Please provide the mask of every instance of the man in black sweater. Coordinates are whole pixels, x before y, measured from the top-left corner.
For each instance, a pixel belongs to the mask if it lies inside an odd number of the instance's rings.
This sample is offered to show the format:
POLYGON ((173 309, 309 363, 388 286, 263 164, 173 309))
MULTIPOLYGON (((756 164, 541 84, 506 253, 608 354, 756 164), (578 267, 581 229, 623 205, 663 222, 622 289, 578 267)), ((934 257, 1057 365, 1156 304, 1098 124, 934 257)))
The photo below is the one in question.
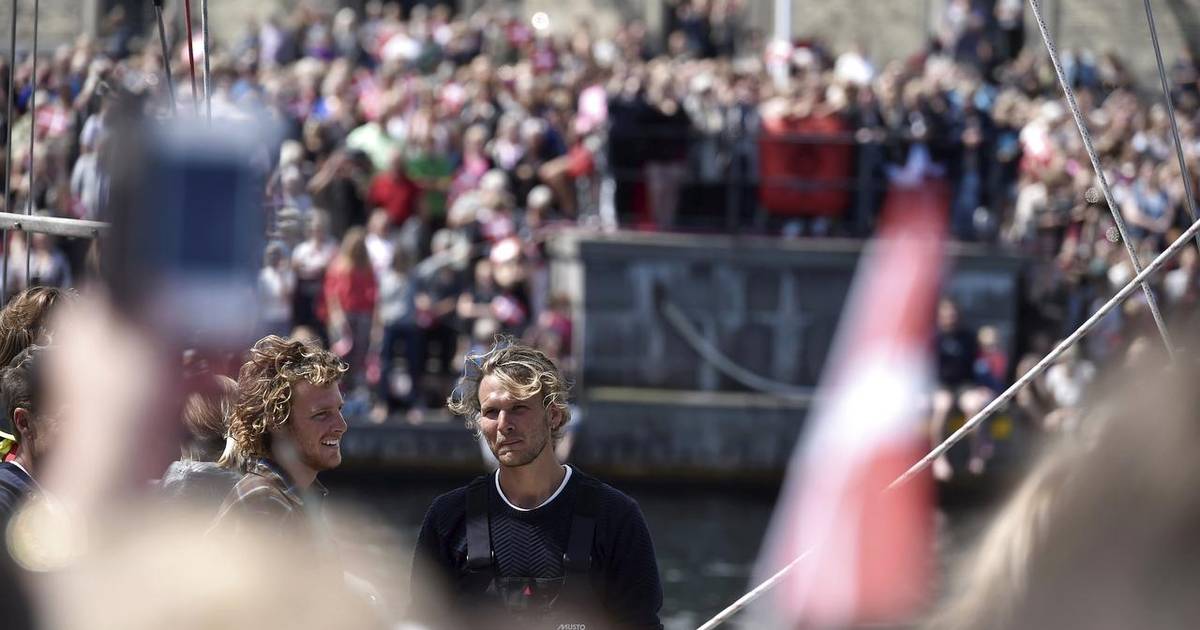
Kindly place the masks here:
POLYGON ((569 419, 565 384, 556 367, 541 351, 503 340, 483 355, 468 357, 468 370, 447 406, 483 437, 500 464, 498 471, 435 499, 426 516, 418 538, 412 583, 416 589, 431 585, 444 587, 451 606, 442 606, 429 592, 414 596, 414 615, 424 622, 439 627, 588 628, 663 628, 657 616, 662 603, 662 590, 650 534, 636 501, 615 489, 555 459, 553 444, 569 419))

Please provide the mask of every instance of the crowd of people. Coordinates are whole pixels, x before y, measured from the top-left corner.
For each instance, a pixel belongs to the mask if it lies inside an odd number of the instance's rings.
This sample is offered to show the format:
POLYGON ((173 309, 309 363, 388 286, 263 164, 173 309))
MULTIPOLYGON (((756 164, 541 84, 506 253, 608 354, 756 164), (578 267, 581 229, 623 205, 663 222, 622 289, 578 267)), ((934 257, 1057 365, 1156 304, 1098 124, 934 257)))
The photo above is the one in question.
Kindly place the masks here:
MULTIPOLYGON (((659 628, 662 590, 649 529, 632 499, 563 463, 554 448, 569 430, 573 324, 571 298, 551 290, 546 244, 559 230, 727 229, 792 237, 870 236, 877 215, 914 187, 944 205, 953 237, 1028 259, 1017 340, 1001 339, 995 326, 969 327, 951 299, 936 312, 937 390, 931 398, 930 440, 939 441, 952 419, 980 408, 1134 275, 1048 61, 1024 37, 1021 1, 950 0, 927 47, 880 68, 861 47, 836 52, 815 39, 772 45, 746 24, 742 0, 675 0, 660 43, 636 20, 603 34, 583 25, 558 36, 501 10, 456 17, 444 4, 366 2, 363 12, 300 7, 256 23, 212 51, 214 117, 265 115, 283 136, 263 154, 268 239, 259 273, 258 341, 237 360, 236 381, 185 357, 182 378, 101 299, 62 290, 93 276, 99 255, 91 243, 13 231, 5 244, 7 305, 0 314, 0 523, 6 531, 0 569, 6 621, 16 627, 160 627, 169 621, 194 626, 381 627, 380 592, 344 569, 320 516, 325 492, 317 476, 338 466, 348 420, 421 422, 448 397, 499 470, 434 500, 421 526, 411 589, 419 606, 409 612, 433 627, 552 619, 581 627, 579 609, 623 627, 659 628), (186 500, 194 511, 183 526, 157 518, 162 504, 186 500), (179 423, 163 423, 163 396, 182 392, 179 423), (420 597, 429 585, 445 587, 436 599, 420 597), (150 493, 151 510, 130 499, 150 493)), ((1099 439, 1076 441, 1068 458, 1043 463, 985 543, 975 583, 1015 604, 1007 613, 1026 627, 1067 627, 1061 589, 1088 595, 1096 545, 1135 536, 1118 560, 1155 558, 1163 570, 1191 574, 1144 533, 1143 515, 1169 533, 1190 531, 1187 474, 1191 391, 1184 380, 1147 381, 1171 419, 1163 433, 1107 421, 1106 414, 1141 420, 1147 401, 1083 408, 1110 368, 1162 366, 1144 299, 1136 295, 1016 399, 1008 411, 1044 431, 1085 430, 1099 439), (1136 509, 1090 528, 1114 486, 1136 509), (1123 458, 1141 475, 1115 475, 1109 462, 1123 458), (1042 567, 1054 546, 1067 545, 1058 566, 1042 567), (1166 494, 1146 494, 1145 478, 1166 494), (1090 544, 1070 546, 1082 530, 1090 544)), ((130 31, 116 12, 101 39, 81 38, 32 65, 30 58, 0 65, 0 93, 14 76, 9 209, 102 220, 113 173, 114 93, 162 94, 163 63, 154 39, 130 31)), ((1192 196, 1177 165, 1167 109, 1136 86, 1116 55, 1068 51, 1067 70, 1139 255, 1148 261, 1187 227, 1192 196)), ((1188 329, 1198 313, 1200 254, 1189 247, 1154 284, 1172 328, 1188 329)), ((1186 56, 1170 69, 1188 168, 1200 157, 1200 68, 1186 56)), ((1105 556, 1104 607, 1153 616, 1175 591, 1127 588, 1132 575, 1105 556)), ((970 593, 945 615, 950 627, 993 622, 994 601, 970 593)), ((990 452, 986 433, 969 443, 966 472, 983 473, 990 452)), ((168 35, 176 78, 186 76, 187 59, 177 18, 168 35)), ((176 81, 179 110, 193 108, 186 81, 176 81)), ((957 474, 944 459, 933 470, 943 480, 957 474)))
MULTIPOLYGON (((424 419, 424 410, 444 397, 465 353, 501 333, 525 338, 571 369, 572 304, 550 288, 545 243, 563 229, 718 229, 800 236, 870 236, 875 218, 897 190, 921 185, 945 205, 955 239, 981 242, 1028 257, 1030 265, 1019 339, 999 341, 1019 356, 1044 350, 1080 323, 1133 274, 1042 48, 1025 41, 1021 1, 948 1, 926 48, 880 67, 860 46, 836 52, 815 38, 780 47, 748 24, 742 0, 677 0, 669 8, 661 43, 637 19, 600 34, 586 23, 548 31, 505 9, 456 16, 444 3, 367 3, 329 13, 302 4, 229 35, 211 52, 213 116, 261 112, 276 120, 284 136, 271 155, 266 193, 271 239, 264 254, 260 332, 316 338, 348 361, 347 390, 355 417, 424 419)), ((0 71, 15 74, 11 208, 82 218, 100 217, 109 182, 110 113, 113 90, 161 91, 163 62, 152 34, 133 33, 116 13, 99 39, 83 37, 42 58, 34 82, 30 56, 0 71), (37 139, 31 158, 25 141, 32 127, 37 139)), ((1164 106, 1135 86, 1118 56, 1071 49, 1063 59, 1140 255, 1150 258, 1191 221, 1164 106)), ((87 273, 88 243, 10 234, 9 295, 31 283, 64 286, 87 273)), ((1145 329, 1145 304, 1135 298, 1090 336, 1080 360, 1103 363, 1128 350, 1145 329)), ((1171 67, 1173 94, 1189 166, 1197 165, 1199 100, 1197 64, 1186 56, 1171 67)), ((1194 252, 1183 256, 1158 285, 1171 320, 1188 321, 1199 296, 1194 252)), ((180 110, 192 108, 182 30, 176 18, 168 31, 180 110)), ((1015 359, 1000 380, 1007 382, 1023 363, 1015 359)))

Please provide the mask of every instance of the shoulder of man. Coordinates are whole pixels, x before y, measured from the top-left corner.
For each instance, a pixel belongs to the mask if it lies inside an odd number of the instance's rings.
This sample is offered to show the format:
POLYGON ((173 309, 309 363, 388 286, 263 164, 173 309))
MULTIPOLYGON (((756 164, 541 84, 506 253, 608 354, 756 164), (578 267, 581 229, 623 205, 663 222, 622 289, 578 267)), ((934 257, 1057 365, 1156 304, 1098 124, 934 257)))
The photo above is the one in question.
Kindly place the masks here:
POLYGON ((31 478, 18 466, 9 462, 2 462, 0 466, 0 504, 8 508, 32 493, 35 486, 31 478))
POLYGON ((614 487, 572 466, 572 484, 585 484, 593 487, 595 495, 597 516, 611 520, 622 520, 635 512, 640 513, 640 509, 636 500, 614 487))
POLYGON ((471 483, 454 489, 435 497, 431 503, 426 516, 426 522, 446 527, 452 526, 455 521, 466 518, 466 500, 469 489, 474 483, 487 483, 490 479, 490 474, 475 478, 471 483))
POLYGON ((284 518, 297 508, 279 487, 269 479, 253 472, 247 472, 237 482, 226 497, 221 512, 235 512, 246 515, 284 518))

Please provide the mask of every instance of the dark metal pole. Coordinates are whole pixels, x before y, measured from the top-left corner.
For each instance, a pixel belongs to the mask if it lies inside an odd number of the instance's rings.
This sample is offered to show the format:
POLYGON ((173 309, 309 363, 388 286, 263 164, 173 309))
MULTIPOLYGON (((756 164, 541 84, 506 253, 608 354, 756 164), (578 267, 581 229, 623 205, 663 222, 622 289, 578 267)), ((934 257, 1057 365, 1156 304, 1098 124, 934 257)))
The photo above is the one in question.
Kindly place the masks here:
POLYGON ((171 105, 172 113, 177 113, 177 109, 176 104, 170 66, 170 54, 167 42, 163 14, 163 0, 154 0, 155 9, 162 50, 162 55, 164 67, 164 73, 171 105))
MULTIPOLYGON (((37 119, 36 100, 38 88, 38 78, 37 71, 40 0, 35 0, 34 11, 34 19, 30 107, 29 111, 31 119, 30 132, 29 167, 27 202, 27 215, 33 215, 35 200, 35 143, 37 127, 37 119)), ((31 241, 28 231, 23 231, 26 253, 25 288, 29 288, 31 281, 31 241)))
MULTIPOLYGON (((13 106, 15 98, 16 46, 16 31, 19 0, 13 0, 12 5, 8 86, 6 112, 6 152, 4 184, 4 208, 7 213, 12 211, 10 206, 11 198, 12 148, 13 106)), ((7 301, 7 287, 8 265, 10 251, 9 246, 10 231, 6 229, 3 232, 3 274, 0 278, 0 305, 7 301)))

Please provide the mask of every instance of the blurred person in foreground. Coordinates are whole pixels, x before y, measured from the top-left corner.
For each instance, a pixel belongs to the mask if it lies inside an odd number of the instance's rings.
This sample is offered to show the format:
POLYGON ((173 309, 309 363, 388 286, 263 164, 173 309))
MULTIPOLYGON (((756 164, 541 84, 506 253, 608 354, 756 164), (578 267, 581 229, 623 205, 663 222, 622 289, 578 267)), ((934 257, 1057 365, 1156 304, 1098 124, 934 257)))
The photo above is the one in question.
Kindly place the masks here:
POLYGON ((12 426, 13 443, 6 459, 0 466, 0 532, 11 519, 20 505, 38 492, 39 485, 36 480, 42 465, 54 449, 59 431, 58 417, 46 411, 44 392, 42 385, 42 354, 48 350, 40 346, 31 346, 16 356, 9 365, 0 372, 0 400, 2 400, 6 423, 12 426))
POLYGON ((237 393, 237 382, 228 377, 203 372, 189 377, 191 393, 185 398, 182 418, 187 437, 181 448, 181 458, 170 465, 160 483, 162 494, 170 500, 189 501, 199 505, 219 506, 240 478, 236 468, 236 453, 231 451, 225 467, 218 462, 226 451, 228 421, 237 393))
MULTIPOLYGON (((170 379, 170 371, 161 369, 153 340, 94 294, 83 297, 87 305, 64 312, 53 352, 47 352, 46 396, 64 424, 53 458, 35 472, 44 492, 21 509, 9 530, 7 554, 0 553, 0 581, 5 598, 0 627, 106 630, 206 630, 239 627, 303 630, 363 630, 387 627, 366 600, 314 564, 314 554, 302 552, 307 542, 303 532, 288 532, 269 520, 251 523, 234 537, 204 536, 213 513, 164 504, 145 492, 140 461, 155 454, 154 434, 175 435, 176 425, 157 412, 156 397, 170 379), (6 578, 4 560, 9 554, 25 571, 16 576, 30 597, 24 601, 6 578), (36 625, 20 618, 26 601, 36 606, 36 625)), ((286 398, 271 398, 287 409, 286 398)))
MULTIPOLYGON (((484 438, 499 463, 499 470, 435 499, 426 516, 418 538, 412 585, 431 583, 419 573, 431 567, 448 590, 454 613, 489 627, 512 627, 663 628, 658 616, 663 593, 650 534, 636 501, 619 491, 557 460, 553 448, 569 418, 567 385, 556 366, 541 352, 501 337, 486 353, 468 357, 468 369, 448 403, 450 411, 465 418, 469 427, 484 438)), ((428 609, 427 597, 414 596, 414 615, 422 621, 441 611, 428 609)))
MULTIPOLYGON (((300 341, 291 341, 272 335, 259 340, 250 351, 250 359, 240 368, 235 402, 229 423, 229 434, 235 443, 233 455, 240 460, 244 474, 226 497, 213 526, 214 531, 237 532, 249 521, 272 524, 316 543, 320 534, 313 526, 320 523, 320 503, 327 491, 316 479, 318 473, 335 468, 341 463, 340 439, 348 427, 341 413, 343 401, 338 385, 348 366, 332 353, 300 341)), ((231 456, 221 459, 222 465, 231 465, 231 456)))
POLYGON ((1130 365, 1114 370, 1086 402, 1083 423, 1073 432, 1065 432, 1028 475, 994 519, 976 547, 963 555, 948 598, 925 626, 934 629, 1061 629, 1176 628, 1193 627, 1200 616, 1200 601, 1193 595, 1200 586, 1200 563, 1196 562, 1195 532, 1200 525, 1200 459, 1195 457, 1195 445, 1200 442, 1200 391, 1194 386, 1195 356, 1181 357, 1174 366, 1151 343, 1130 365))

